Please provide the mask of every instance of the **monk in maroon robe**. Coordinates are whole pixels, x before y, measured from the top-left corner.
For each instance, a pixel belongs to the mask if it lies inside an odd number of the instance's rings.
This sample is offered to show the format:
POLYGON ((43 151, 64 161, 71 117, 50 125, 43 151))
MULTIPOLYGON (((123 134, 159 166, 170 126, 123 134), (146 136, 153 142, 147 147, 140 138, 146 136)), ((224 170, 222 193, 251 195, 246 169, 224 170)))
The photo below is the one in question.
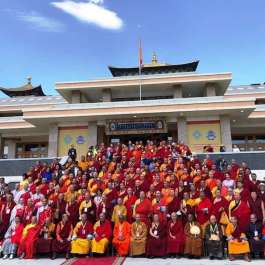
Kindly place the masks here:
POLYGON ((15 206, 16 205, 14 201, 13 202, 13 197, 11 194, 7 194, 6 197, 6 201, 1 204, 0 209, 0 240, 3 238, 8 228, 11 214, 12 210, 15 206))
POLYGON ((136 214, 140 214, 140 217, 141 221, 148 225, 149 223, 149 216, 152 212, 152 205, 150 200, 146 198, 145 199, 145 194, 142 190, 142 192, 140 192, 140 197, 137 201, 136 199, 134 210, 134 215, 136 214))
POLYGON ((165 244, 166 246, 166 224, 161 222, 160 222, 158 214, 154 214, 153 219, 153 221, 150 226, 148 236, 146 249, 146 253, 147 257, 151 258, 156 257, 162 257, 165 255, 166 251, 165 244))
POLYGON ((223 212, 228 216, 228 209, 229 203, 226 199, 221 196, 221 194, 220 190, 217 190, 216 193, 216 197, 213 201, 212 210, 212 214, 215 215, 217 222, 218 224, 219 222, 223 212))
POLYGON ((53 254, 52 259, 55 259, 57 253, 66 253, 66 259, 69 259, 69 255, 71 238, 73 229, 72 225, 69 221, 67 214, 64 214, 62 218, 62 221, 58 223, 56 230, 56 239, 53 240, 52 245, 52 250, 53 254))
POLYGON ((212 203, 211 202, 209 199, 210 198, 205 197, 205 193, 204 192, 200 192, 200 200, 201 200, 197 206, 195 207, 196 217, 197 215, 197 220, 201 226, 202 225, 203 225, 208 221, 211 214, 212 203))
POLYGON ((168 222, 167 231, 167 244, 166 253, 170 255, 174 255, 173 254, 178 256, 183 254, 184 253, 185 239, 185 235, 184 230, 183 223, 180 217, 181 217, 181 213, 172 212, 171 216, 171 220, 168 222))

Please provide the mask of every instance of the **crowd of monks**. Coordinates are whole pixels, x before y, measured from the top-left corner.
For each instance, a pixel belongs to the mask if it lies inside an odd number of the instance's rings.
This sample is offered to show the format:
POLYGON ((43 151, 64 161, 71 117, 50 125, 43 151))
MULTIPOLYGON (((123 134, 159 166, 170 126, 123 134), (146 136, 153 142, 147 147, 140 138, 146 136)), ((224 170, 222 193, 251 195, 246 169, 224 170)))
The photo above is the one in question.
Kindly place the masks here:
POLYGON ((178 257, 199 258, 206 255, 211 259, 221 259, 227 256, 233 261, 238 255, 243 256, 248 262, 252 258, 263 258, 265 237, 265 185, 259 181, 246 163, 237 163, 234 159, 229 163, 221 157, 214 162, 208 154, 202 161, 183 143, 178 143, 162 141, 156 144, 148 140, 145 144, 141 142, 122 144, 101 145, 89 148, 87 154, 78 161, 74 147, 70 148, 68 161, 62 165, 56 159, 50 164, 38 162, 23 175, 23 180, 11 191, 4 178, 0 179, 0 231, 1 253, 3 259, 23 258, 30 259, 40 255, 48 255, 53 259, 62 254, 69 258, 74 255, 90 255, 99 256, 104 255, 160 257, 178 257))

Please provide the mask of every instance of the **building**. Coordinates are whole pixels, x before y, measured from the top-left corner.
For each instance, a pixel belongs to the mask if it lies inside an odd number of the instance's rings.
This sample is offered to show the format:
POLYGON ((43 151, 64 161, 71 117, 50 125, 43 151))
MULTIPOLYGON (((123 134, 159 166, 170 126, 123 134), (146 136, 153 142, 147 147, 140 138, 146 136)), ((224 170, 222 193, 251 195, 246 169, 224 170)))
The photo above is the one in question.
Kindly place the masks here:
POLYGON ((131 68, 108 67, 113 77, 94 80, 70 82, 59 82, 54 85, 59 95, 45 96, 42 90, 41 86, 33 87, 30 78, 25 86, 11 89, 3 88, 0 89, 11 98, 0 98, 0 121, 1 157, 6 158, 37 157, 53 157, 65 155, 71 143, 75 145, 79 154, 85 154, 89 146, 96 145, 102 142, 108 143, 118 141, 125 142, 129 140, 164 139, 171 139, 175 141, 183 141, 189 145, 193 151, 202 152, 203 146, 210 144, 214 147, 215 151, 219 151, 221 145, 224 145, 227 151, 231 151, 234 143, 242 150, 265 150, 265 84, 257 84, 241 86, 231 86, 232 74, 228 72, 222 73, 200 73, 196 71, 199 61, 174 65, 159 63, 154 53, 151 63, 143 65, 141 77, 137 67, 131 68))

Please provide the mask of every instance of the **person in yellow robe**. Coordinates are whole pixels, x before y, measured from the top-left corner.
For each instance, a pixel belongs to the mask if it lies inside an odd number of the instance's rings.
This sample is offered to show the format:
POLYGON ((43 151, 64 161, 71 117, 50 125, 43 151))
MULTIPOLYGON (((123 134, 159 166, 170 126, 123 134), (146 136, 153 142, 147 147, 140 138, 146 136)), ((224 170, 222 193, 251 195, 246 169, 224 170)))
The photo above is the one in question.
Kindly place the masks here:
POLYGON ((238 224, 238 219, 234 216, 232 216, 230 220, 232 221, 227 225, 226 230, 226 234, 228 242, 228 248, 229 258, 231 261, 235 259, 235 255, 238 255, 243 254, 246 261, 250 261, 249 256, 250 249, 248 241, 245 234, 242 231, 242 230, 238 224))
POLYGON ((83 170, 81 171, 86 171, 87 170, 89 165, 88 161, 86 161, 86 159, 84 155, 83 156, 82 154, 81 159, 78 164, 78 166, 83 170))
POLYGON ((122 198, 118 198, 117 201, 117 206, 116 204, 113 210, 112 218, 112 222, 116 223, 115 224, 119 223, 119 215, 123 215, 126 219, 127 213, 127 208, 123 205, 123 201, 122 198))
POLYGON ((73 234, 71 244, 71 253, 74 254, 79 254, 81 255, 88 254, 90 250, 91 246, 91 241, 93 237, 93 227, 91 223, 87 220, 87 215, 82 213, 81 217, 81 221, 77 223, 73 231, 73 234))
POLYGON ((111 224, 106 218, 104 213, 101 213, 99 217, 99 219, 94 225, 94 237, 92 241, 92 251, 93 253, 104 254, 107 248, 110 241, 112 235, 112 231, 111 224))
POLYGON ((125 218, 121 213, 119 216, 119 222, 115 224, 113 234, 113 246, 115 247, 118 256, 125 256, 128 254, 129 250, 130 242, 131 230, 131 226, 128 222, 124 220, 125 218))
POLYGON ((136 214, 135 217, 135 221, 131 226, 131 236, 130 251, 130 255, 133 256, 137 256, 144 255, 146 252, 147 231, 147 227, 145 223, 143 222, 141 222, 141 218, 140 214, 136 214))

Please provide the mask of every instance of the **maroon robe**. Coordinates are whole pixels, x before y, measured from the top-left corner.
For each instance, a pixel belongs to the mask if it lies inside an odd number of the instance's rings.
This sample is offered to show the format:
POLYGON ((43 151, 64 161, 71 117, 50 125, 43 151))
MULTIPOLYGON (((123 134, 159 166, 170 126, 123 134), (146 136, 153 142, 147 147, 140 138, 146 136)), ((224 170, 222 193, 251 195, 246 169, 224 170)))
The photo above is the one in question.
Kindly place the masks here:
POLYGON ((71 235, 72 231, 72 225, 69 221, 65 224, 62 223, 62 221, 57 225, 56 232, 56 239, 53 240, 52 245, 52 251, 54 252, 61 253, 65 253, 70 251, 70 245, 71 241, 68 241, 68 239, 71 235), (61 243, 60 240, 63 240, 61 243))
POLYGON ((1 208, 0 209, 0 216, 2 220, 2 222, 0 224, 0 241, 3 238, 8 228, 11 214, 12 210, 15 206, 16 205, 14 201, 13 201, 9 203, 5 202, 3 203, 1 208))
POLYGON ((71 204, 67 204, 66 209, 69 213, 68 218, 69 218, 69 222, 74 226, 75 226, 79 219, 79 207, 77 202, 75 202, 71 204))
POLYGON ((214 200, 213 202, 212 209, 212 213, 216 218, 218 223, 220 221, 221 215, 223 211, 221 209, 223 208, 225 212, 227 215, 228 217, 228 210, 229 202, 224 198, 222 196, 220 201, 218 201, 214 200))
POLYGON ((248 203, 250 210, 251 214, 255 214, 257 218, 258 221, 262 221, 263 220, 262 207, 262 200, 259 198, 258 198, 254 201, 251 197, 248 199, 248 203))
POLYGON ((183 220, 177 219, 175 223, 171 220, 172 221, 169 221, 167 228, 167 248, 166 250, 167 254, 183 254, 184 250, 185 242, 185 236, 184 229, 182 221, 183 220))
POLYGON ((150 257, 154 256, 157 257, 162 257, 165 255, 166 251, 166 224, 160 222, 158 226, 153 228, 151 224, 150 230, 153 232, 151 233, 156 233, 159 237, 158 239, 152 236, 149 230, 148 239, 147 237, 146 255, 150 257))
POLYGON ((176 212, 180 210, 180 206, 181 202, 179 198, 178 197, 174 197, 172 201, 167 205, 167 213, 171 215, 172 212, 176 212))

